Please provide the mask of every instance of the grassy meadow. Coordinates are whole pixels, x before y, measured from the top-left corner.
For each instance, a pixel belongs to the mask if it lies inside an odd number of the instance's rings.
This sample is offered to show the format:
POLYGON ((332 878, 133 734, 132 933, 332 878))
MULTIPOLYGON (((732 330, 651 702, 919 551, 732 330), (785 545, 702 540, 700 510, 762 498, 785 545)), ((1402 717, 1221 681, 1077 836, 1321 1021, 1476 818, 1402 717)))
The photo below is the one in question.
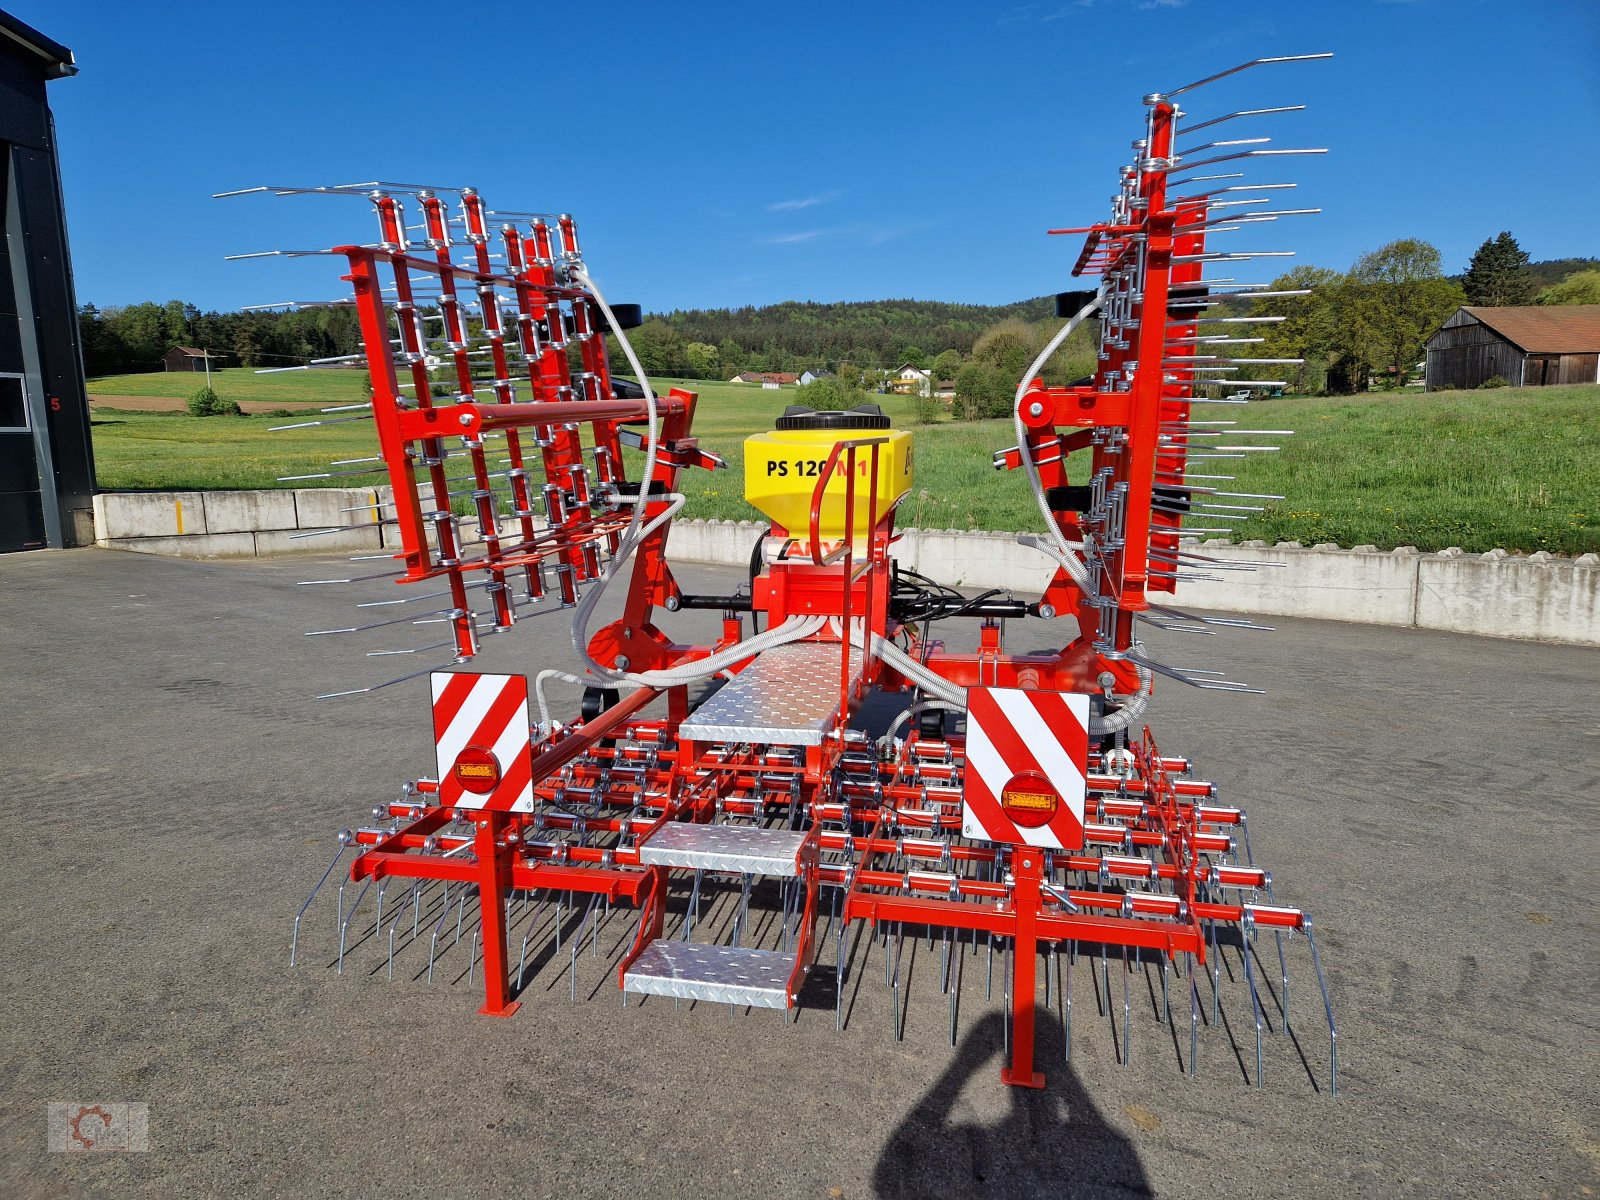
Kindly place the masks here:
MULTIPOLYGON (((240 403, 273 404, 292 409, 300 406, 354 403, 366 398, 364 371, 349 369, 299 370, 260 375, 253 368, 214 368, 211 373, 212 386, 220 396, 240 403)), ((182 402, 206 384, 205 372, 157 372, 90 378, 87 389, 93 403, 113 403, 104 397, 168 398, 182 402)))
MULTIPOLYGON (((1296 430, 1279 452, 1197 463, 1197 473, 1237 475, 1225 490, 1287 496, 1236 526, 1233 538, 1439 549, 1449 546, 1577 554, 1600 549, 1600 385, 1445 393, 1378 393, 1353 397, 1292 397, 1196 409, 1200 420, 1237 420, 1240 428, 1296 430)), ((94 439, 100 486, 110 489, 178 489, 316 486, 319 480, 278 486, 276 477, 327 471, 329 461, 375 454, 375 442, 365 421, 272 433, 267 428, 292 419, 261 416, 194 418, 184 414, 122 411, 95 404, 94 439)), ((962 529, 1039 530, 1042 526, 1022 477, 992 470, 991 454, 1015 442, 1010 421, 948 422, 916 428, 916 486, 901 509, 901 525, 962 529)), ((767 429, 796 393, 709 381, 684 381, 701 396, 695 429, 703 445, 728 459, 730 471, 687 473, 688 517, 756 518, 742 497, 742 438, 767 429)), ((216 390, 227 400, 273 402, 286 409, 357 402, 362 386, 358 371, 301 372, 262 376, 236 368, 214 373, 216 390)), ((161 374, 96 379, 89 390, 99 396, 186 396, 200 385, 188 375, 161 374)), ((899 427, 913 427, 909 397, 878 397, 899 427)), ((350 476, 319 482, 350 487, 378 481, 382 476, 350 476)))

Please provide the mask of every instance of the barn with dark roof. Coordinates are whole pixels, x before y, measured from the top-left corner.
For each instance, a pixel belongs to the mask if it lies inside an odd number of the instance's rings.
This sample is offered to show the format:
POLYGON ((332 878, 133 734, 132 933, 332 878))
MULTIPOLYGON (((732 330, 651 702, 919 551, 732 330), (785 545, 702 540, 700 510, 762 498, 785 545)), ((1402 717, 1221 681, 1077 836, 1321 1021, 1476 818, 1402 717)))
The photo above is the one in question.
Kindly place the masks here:
POLYGON ((1565 306, 1465 307, 1459 309, 1426 342, 1426 385, 1428 390, 1472 389, 1497 376, 1515 387, 1600 382, 1600 305, 1569 305, 1565 306))

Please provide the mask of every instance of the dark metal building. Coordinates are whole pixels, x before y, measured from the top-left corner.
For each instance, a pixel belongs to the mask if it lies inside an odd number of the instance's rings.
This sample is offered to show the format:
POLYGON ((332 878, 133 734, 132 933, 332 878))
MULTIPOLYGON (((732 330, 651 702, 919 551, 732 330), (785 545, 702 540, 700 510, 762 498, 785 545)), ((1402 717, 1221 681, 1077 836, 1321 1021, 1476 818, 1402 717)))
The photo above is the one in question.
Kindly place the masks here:
POLYGON ((0 215, 5 233, 0 245, 0 551, 92 544, 94 475, 88 410, 56 152, 55 128, 46 97, 46 82, 76 74, 71 51, 0 10, 0 215))
POLYGON ((1426 390, 1474 389, 1496 375, 1516 387, 1600 382, 1600 305, 1571 305, 1565 306, 1463 307, 1454 314, 1426 342, 1426 390))

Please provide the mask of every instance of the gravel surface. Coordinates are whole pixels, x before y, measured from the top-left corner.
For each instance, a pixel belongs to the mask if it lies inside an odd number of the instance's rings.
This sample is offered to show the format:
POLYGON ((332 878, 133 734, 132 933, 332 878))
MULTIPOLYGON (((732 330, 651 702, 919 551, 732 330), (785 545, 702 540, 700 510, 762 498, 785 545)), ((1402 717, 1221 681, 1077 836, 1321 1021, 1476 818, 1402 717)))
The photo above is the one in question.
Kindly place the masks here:
MULTIPOLYGON (((619 909, 577 961, 536 939, 522 1010, 507 1021, 476 1016, 482 983, 466 979, 468 941, 449 945, 430 984, 414 951, 387 981, 380 940, 361 937, 338 974, 332 902, 312 907, 300 967, 286 967, 292 916, 334 852, 333 835, 432 765, 426 685, 416 681, 370 697, 317 703, 309 695, 441 663, 443 652, 367 660, 352 639, 301 637, 301 631, 351 623, 342 588, 294 585, 381 565, 284 560, 201 564, 92 550, 0 556, 0 645, 6 665, 0 757, 24 816, 1 879, 0 1196, 768 1196, 1569 1196, 1598 1189, 1594 845, 1600 789, 1600 651, 1321 622, 1281 621, 1278 633, 1167 640, 1159 652, 1267 687, 1264 699, 1162 688, 1151 717, 1164 752, 1186 754, 1250 815, 1255 859, 1273 870, 1279 900, 1312 911, 1339 1025, 1340 1095, 1327 1095, 1327 1034, 1302 938, 1291 947, 1293 1035, 1281 1034, 1269 1003, 1264 1087, 1256 1088, 1248 1000, 1224 990, 1225 1025, 1202 1032, 1198 1079, 1187 1078, 1187 991, 1179 1039, 1157 1020, 1158 969, 1135 972, 1132 1065, 1117 1064, 1116 1027, 1097 1016, 1094 970, 1074 972, 1073 1064, 1064 1066, 1059 1018, 1041 1017, 1042 1094, 1000 1086, 1001 994, 984 1000, 984 955, 966 954, 957 1048, 949 1048, 937 948, 908 937, 905 1040, 894 1041, 881 946, 863 943, 842 1036, 833 1029, 831 971, 815 974, 798 1019, 653 1000, 623 1008, 608 968, 629 925, 619 909), (47 1154, 46 1101, 148 1103, 150 1153, 47 1154)), ((484 670, 571 665, 565 620, 553 615, 491 642, 484 670)), ((726 591, 730 573, 685 568, 688 586, 726 591)), ((437 626, 372 641, 374 647, 437 641, 437 626)), ((1048 625, 1013 630, 1014 650, 1048 640, 1048 625)))

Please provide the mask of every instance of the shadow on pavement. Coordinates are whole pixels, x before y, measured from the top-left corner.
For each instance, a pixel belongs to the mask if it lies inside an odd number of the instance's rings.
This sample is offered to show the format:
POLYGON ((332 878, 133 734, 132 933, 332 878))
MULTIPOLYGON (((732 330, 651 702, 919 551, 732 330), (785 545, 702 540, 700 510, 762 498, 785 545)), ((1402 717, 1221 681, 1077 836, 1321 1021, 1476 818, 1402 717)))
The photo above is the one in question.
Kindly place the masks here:
MULTIPOLYGON (((1044 1066, 1049 1085, 1042 1091, 1007 1087, 998 1080, 1003 1053, 1004 1019, 999 1013, 987 1015, 964 1036, 949 1067, 888 1138, 873 1173, 874 1193, 889 1200, 932 1197, 1057 1197, 1146 1196, 1153 1192, 1130 1141, 1105 1121, 1071 1067, 1059 1062, 1044 1066), (976 1073, 976 1085, 1003 1091, 1006 1116, 991 1122, 965 1118, 957 1112, 959 1094, 976 1073)), ((1039 1030, 1044 1045, 1051 1041, 1048 1016, 1041 1010, 1039 1030)))

